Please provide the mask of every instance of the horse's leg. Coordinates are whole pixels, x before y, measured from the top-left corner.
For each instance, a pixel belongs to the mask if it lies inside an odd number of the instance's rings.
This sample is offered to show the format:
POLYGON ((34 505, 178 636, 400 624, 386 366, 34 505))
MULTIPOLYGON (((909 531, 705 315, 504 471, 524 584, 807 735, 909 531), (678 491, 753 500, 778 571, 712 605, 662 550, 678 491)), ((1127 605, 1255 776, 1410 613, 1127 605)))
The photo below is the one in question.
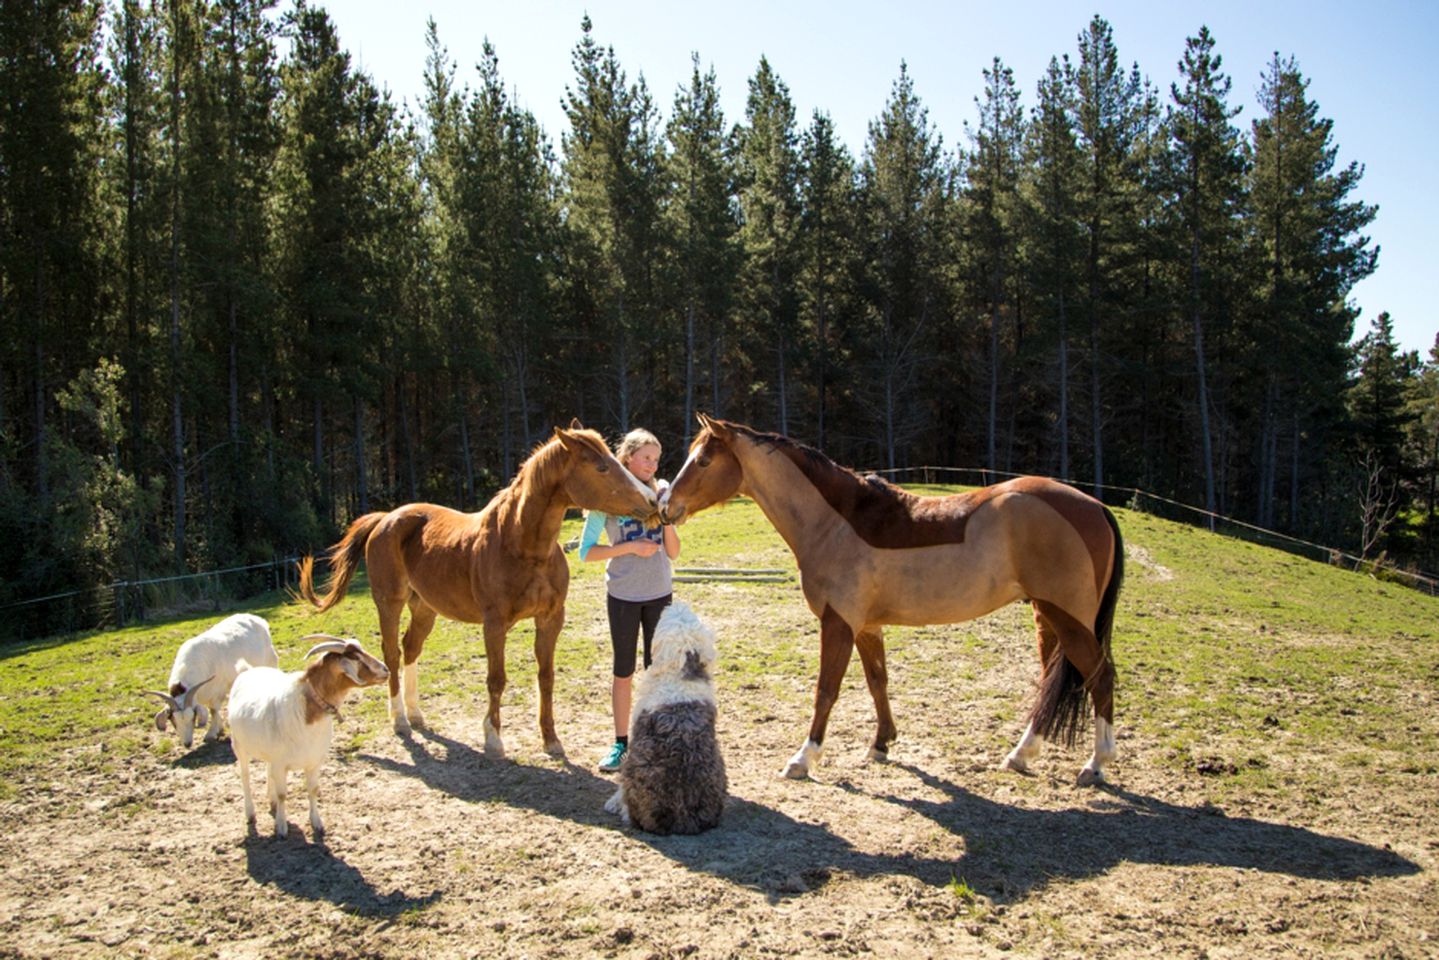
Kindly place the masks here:
POLYGON ((892 717, 887 690, 887 673, 882 629, 876 628, 855 635, 855 645, 860 656, 868 686, 875 704, 877 723, 875 741, 868 755, 868 760, 883 761, 888 759, 888 747, 897 737, 897 731, 892 717))
POLYGON ((814 710, 809 735, 805 743, 789 762, 783 772, 784 776, 791 779, 804 779, 821 760, 823 740, 830 713, 837 698, 842 679, 847 668, 854 645, 854 635, 849 625, 827 605, 821 618, 821 659, 819 675, 816 685, 814 710))
POLYGON ((535 654, 537 666, 537 683, 539 695, 539 724, 546 753, 557 758, 564 758, 564 749, 556 733, 553 708, 554 660, 557 641, 565 620, 564 606, 562 602, 549 611, 539 614, 535 618, 535 654))
MULTIPOLYGON (((1076 777, 1080 786, 1092 785, 1103 780, 1102 765, 1114 759, 1116 752, 1113 727, 1114 670, 1093 630, 1057 606, 1037 601, 1035 607, 1057 634, 1059 649, 1083 679, 1083 689, 1087 690, 1093 702, 1095 718, 1095 751, 1076 777)), ((1062 669, 1064 665, 1056 660, 1053 669, 1062 669)))
POLYGON ((377 609, 382 639, 382 655, 389 673, 388 683, 389 691, 389 712, 394 732, 402 735, 409 734, 411 730, 400 696, 401 666, 401 653, 399 627, 400 616, 405 606, 405 598, 386 595, 381 593, 372 576, 372 594, 377 609))
MULTIPOLYGON (((1018 745, 1007 755, 1002 768, 1023 773, 1029 772, 1029 763, 1040 753, 1041 741, 1030 722, 1026 727, 1018 745)), ((1054 652, 1059 647, 1059 637, 1053 626, 1042 613, 1038 604, 1032 604, 1037 633, 1039 662, 1042 670, 1046 669, 1054 652)))
POLYGON ((427 725, 419 706, 418 687, 418 661, 426 639, 432 630, 436 619, 436 612, 416 594, 412 594, 409 602, 410 620, 403 638, 403 698, 405 711, 412 726, 425 729, 427 725))
POLYGON ((506 684, 506 677, 504 660, 506 634, 509 626, 501 621, 486 618, 483 625, 488 669, 487 682, 489 699, 487 715, 484 722, 485 752, 490 758, 501 759, 505 756, 501 733, 501 700, 506 684))

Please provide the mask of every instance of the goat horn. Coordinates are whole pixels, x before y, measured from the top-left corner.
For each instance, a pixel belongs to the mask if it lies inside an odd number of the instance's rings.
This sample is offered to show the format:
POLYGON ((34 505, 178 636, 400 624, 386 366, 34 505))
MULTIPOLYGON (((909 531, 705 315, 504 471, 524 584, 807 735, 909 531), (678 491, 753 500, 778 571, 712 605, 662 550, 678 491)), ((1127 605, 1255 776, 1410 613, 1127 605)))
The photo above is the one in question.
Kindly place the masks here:
POLYGON ((179 709, 179 704, 177 700, 169 694, 156 691, 145 690, 141 691, 142 695, 151 696, 166 702, 173 708, 179 709))
POLYGON ((196 691, 205 684, 214 679, 214 675, 211 676, 195 684, 185 691, 181 696, 181 701, 187 704, 193 704, 196 691))
MULTIPOLYGON (((349 641, 338 638, 333 638, 312 647, 305 655, 305 659, 307 660, 314 656, 331 652, 343 653, 349 648, 349 641)), ((308 637, 305 639, 313 639, 313 637, 308 637)))

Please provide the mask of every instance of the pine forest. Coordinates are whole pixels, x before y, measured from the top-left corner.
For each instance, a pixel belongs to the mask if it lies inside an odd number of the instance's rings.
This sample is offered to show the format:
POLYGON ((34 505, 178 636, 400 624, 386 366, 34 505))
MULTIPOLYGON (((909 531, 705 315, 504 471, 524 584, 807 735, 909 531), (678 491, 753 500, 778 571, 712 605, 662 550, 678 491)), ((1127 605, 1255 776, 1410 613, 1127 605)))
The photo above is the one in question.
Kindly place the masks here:
POLYGON ((861 471, 932 465, 1057 476, 1090 491, 1132 487, 1401 568, 1438 568, 1439 354, 1400 350, 1387 313, 1363 319, 1348 293, 1378 265, 1361 164, 1339 165, 1336 138, 1344 119, 1323 117, 1294 58, 1277 54, 1242 103, 1207 28, 1177 42, 1172 65, 1126 64, 1103 17, 1077 22, 1075 48, 1055 53, 1042 77, 1020 78, 999 58, 984 66, 970 124, 941 133, 903 64, 863 143, 843 144, 826 112, 798 116, 784 79, 762 58, 749 78, 743 117, 722 115, 717 76, 697 52, 688 84, 652 91, 588 18, 576 24, 564 130, 545 130, 516 100, 489 45, 477 69, 460 71, 431 22, 422 103, 400 105, 354 64, 326 10, 302 1, 285 10, 266 0, 34 0, 0 5, 0 538, 0 604, 106 583, 229 567, 326 547, 355 515, 419 500, 479 510, 553 428, 577 418, 611 438, 642 425, 665 441, 664 476, 676 472, 700 411, 792 436, 861 471))

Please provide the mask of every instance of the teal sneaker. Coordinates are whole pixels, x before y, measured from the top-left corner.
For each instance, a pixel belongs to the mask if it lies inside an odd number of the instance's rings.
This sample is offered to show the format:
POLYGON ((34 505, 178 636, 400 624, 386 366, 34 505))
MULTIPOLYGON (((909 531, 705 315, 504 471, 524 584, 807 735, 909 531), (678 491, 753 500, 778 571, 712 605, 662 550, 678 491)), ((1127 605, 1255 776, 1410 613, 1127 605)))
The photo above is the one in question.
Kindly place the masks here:
POLYGON ((606 756, 598 765, 598 769, 603 772, 614 772, 618 770, 627 751, 627 744, 617 741, 612 746, 606 756))

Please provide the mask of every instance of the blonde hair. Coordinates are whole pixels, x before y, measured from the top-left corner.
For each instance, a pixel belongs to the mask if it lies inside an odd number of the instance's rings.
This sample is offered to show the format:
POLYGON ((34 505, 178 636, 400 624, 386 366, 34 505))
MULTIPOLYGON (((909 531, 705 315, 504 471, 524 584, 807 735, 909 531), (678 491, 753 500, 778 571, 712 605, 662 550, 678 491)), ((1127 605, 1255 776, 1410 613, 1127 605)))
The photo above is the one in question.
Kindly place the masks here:
MULTIPOLYGON (((642 428, 637 428, 629 431, 621 440, 617 446, 615 453, 616 459, 628 469, 630 458, 641 448, 648 445, 653 445, 662 452, 662 446, 657 438, 649 431, 642 428)), ((653 489, 658 488, 653 476, 648 482, 648 486, 653 489)))

